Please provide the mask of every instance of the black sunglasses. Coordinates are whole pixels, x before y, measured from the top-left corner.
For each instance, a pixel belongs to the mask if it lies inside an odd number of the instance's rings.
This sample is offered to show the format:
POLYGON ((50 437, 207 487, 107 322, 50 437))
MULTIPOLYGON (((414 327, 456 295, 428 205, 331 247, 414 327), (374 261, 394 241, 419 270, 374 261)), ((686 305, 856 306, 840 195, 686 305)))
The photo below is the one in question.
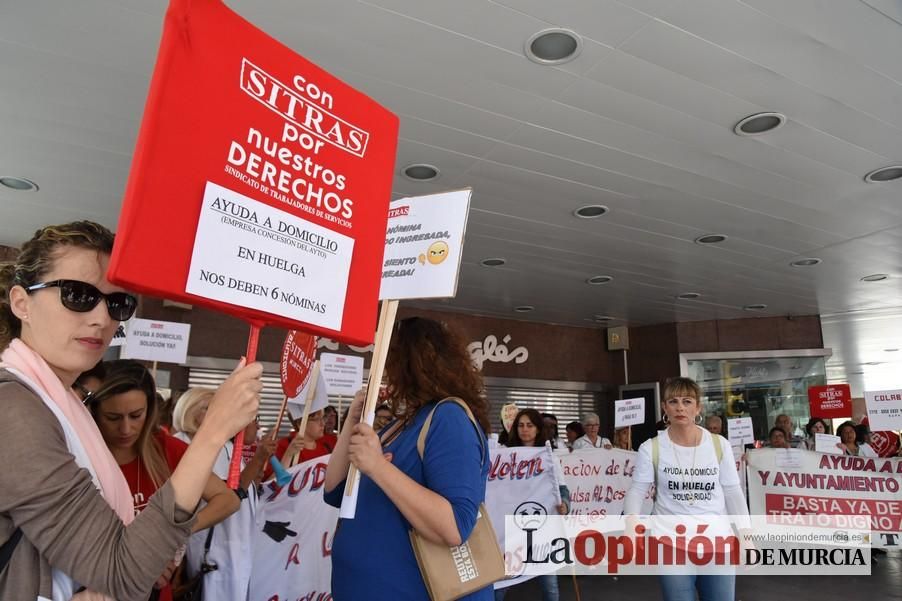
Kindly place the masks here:
POLYGON ((66 308, 75 312, 88 312, 95 308, 102 299, 106 301, 108 313, 113 320, 120 321, 127 321, 134 313, 137 307, 137 300, 135 296, 124 292, 116 292, 108 294, 104 294, 94 286, 85 282, 74 280, 61 279, 32 285, 24 288, 29 293, 46 288, 59 287, 61 304, 66 308))

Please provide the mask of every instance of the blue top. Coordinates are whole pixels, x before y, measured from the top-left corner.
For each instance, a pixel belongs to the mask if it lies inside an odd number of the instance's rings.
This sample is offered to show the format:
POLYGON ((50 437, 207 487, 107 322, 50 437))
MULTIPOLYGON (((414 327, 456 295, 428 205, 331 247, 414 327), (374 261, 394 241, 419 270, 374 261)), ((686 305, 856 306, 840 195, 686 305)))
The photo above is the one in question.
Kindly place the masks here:
MULTIPOLYGON (((428 600, 429 596, 417 565, 408 534, 410 525, 393 503, 369 477, 361 476, 355 520, 340 519, 332 549, 332 594, 335 601, 428 600)), ((422 427, 435 403, 427 404, 417 412, 412 421, 384 450, 393 454, 392 463, 410 478, 447 499, 451 505, 462 540, 466 540, 475 526, 479 505, 484 501, 489 463, 487 446, 462 408, 448 401, 435 411, 427 437, 422 462, 417 452, 416 443, 422 427)), ((340 506, 345 487, 344 481, 333 490, 325 492, 325 501, 336 507, 340 506)), ((488 587, 461 599, 467 600, 493 600, 493 586, 488 587)))

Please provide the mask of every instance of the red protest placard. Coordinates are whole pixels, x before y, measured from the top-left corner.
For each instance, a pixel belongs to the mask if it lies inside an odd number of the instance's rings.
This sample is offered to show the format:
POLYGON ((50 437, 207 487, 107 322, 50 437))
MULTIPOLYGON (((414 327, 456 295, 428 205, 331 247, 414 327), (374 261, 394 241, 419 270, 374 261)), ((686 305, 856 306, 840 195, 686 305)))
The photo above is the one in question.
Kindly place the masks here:
POLYGON ((172 0, 165 20, 162 40, 129 178, 109 273, 110 280, 134 290, 219 310, 252 322, 308 331, 353 344, 369 343, 373 339, 398 125, 397 116, 260 31, 216 0, 172 0))
POLYGON ((852 408, 852 398, 849 384, 817 386, 808 388, 808 393, 811 416, 827 419, 833 419, 851 416, 852 408))
POLYGON ((283 392, 288 399, 296 398, 305 386, 310 375, 312 366, 315 360, 316 338, 309 334, 297 331, 291 331, 286 337, 281 354, 280 365, 280 375, 283 392))

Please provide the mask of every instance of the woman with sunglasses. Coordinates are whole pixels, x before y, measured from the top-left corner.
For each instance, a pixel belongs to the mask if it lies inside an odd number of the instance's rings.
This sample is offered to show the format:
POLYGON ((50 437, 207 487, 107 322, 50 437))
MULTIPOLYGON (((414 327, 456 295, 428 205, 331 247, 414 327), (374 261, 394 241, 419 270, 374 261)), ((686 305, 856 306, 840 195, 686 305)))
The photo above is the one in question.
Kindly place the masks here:
POLYGON ((120 323, 133 315, 138 300, 107 281, 106 274, 114 237, 104 226, 84 221, 40 229, 22 248, 16 261, 0 266, 0 333, 5 349, 0 356, 0 400, 4 414, 0 424, 0 452, 5 466, 0 472, 0 543, 9 559, 0 573, 0 599, 39 599, 68 600, 84 588, 123 601, 146 599, 178 548, 186 542, 196 518, 194 513, 220 447, 252 419, 258 408, 262 365, 240 365, 218 391, 203 428, 167 482, 163 484, 137 518, 128 484, 90 415, 71 387, 77 376, 98 363, 120 323))
MULTIPOLYGON (((464 340, 445 325, 422 317, 400 320, 390 345, 385 370, 396 420, 382 432, 382 441, 372 427, 360 421, 364 395, 357 393, 328 464, 324 486, 326 502, 340 507, 349 465, 354 464, 361 473, 356 519, 340 520, 332 548, 332 593, 335 600, 425 600, 429 597, 412 548, 408 532, 411 527, 427 540, 453 547, 467 540, 475 526, 480 503, 484 501, 489 462, 485 432, 489 429, 481 376, 470 359, 464 340), (427 418, 432 415, 421 459, 416 443, 427 418), (451 402, 437 403, 451 397, 461 398, 479 425, 475 425, 462 406, 451 402), (378 549, 380 561, 373 561, 373 549, 378 549)), ((491 600, 493 594, 491 585, 462 598, 469 600, 491 600)))
MULTIPOLYGON (((156 400, 156 389, 152 376, 144 366, 133 360, 118 360, 104 364, 105 379, 89 398, 87 404, 112 454, 126 478, 134 500, 136 514, 143 510, 154 493, 166 481, 177 466, 188 447, 184 442, 166 434, 157 428, 160 409, 156 400)), ((198 513, 191 532, 203 530, 221 522, 240 508, 240 498, 220 479, 211 473, 202 496, 206 504, 198 513)), ((172 601, 170 581, 179 563, 173 559, 156 583, 158 601, 172 601)))

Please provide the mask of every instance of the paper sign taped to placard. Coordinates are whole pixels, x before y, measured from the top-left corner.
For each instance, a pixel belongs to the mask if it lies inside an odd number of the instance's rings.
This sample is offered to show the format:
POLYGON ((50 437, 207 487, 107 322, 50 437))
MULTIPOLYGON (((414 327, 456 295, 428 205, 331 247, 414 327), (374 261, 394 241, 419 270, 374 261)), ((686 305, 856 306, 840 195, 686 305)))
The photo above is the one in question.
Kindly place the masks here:
POLYGON ((126 332, 124 345, 121 354, 123 358, 179 364, 184 364, 187 359, 188 348, 191 325, 182 323, 132 318, 126 324, 126 332))
POLYGON ((334 330, 341 328, 354 240, 346 236, 213 183, 207 182, 185 291, 191 294, 240 306, 249 307, 334 330))
POLYGON ((728 427, 728 437, 732 445, 754 443, 755 439, 754 434, 752 418, 750 417, 727 419, 728 427))
POLYGON ((632 399, 620 400, 615 401, 615 428, 637 425, 644 423, 645 419, 645 399, 642 397, 632 399))
POLYGON ((815 433, 815 451, 820 453, 839 454, 843 454, 843 450, 838 445, 840 444, 841 440, 839 436, 823 433, 815 433))
POLYGON ((321 353, 320 358, 320 379, 324 381, 328 394, 339 396, 352 396, 363 387, 364 357, 330 353, 321 353))
POLYGON ((902 430, 902 390, 885 390, 887 391, 865 392, 865 398, 868 415, 868 423, 871 431, 895 431, 902 430))
POLYGON ((390 203, 380 292, 379 299, 443 298, 455 296, 471 194, 470 188, 457 191, 418 197, 400 199, 390 203))

